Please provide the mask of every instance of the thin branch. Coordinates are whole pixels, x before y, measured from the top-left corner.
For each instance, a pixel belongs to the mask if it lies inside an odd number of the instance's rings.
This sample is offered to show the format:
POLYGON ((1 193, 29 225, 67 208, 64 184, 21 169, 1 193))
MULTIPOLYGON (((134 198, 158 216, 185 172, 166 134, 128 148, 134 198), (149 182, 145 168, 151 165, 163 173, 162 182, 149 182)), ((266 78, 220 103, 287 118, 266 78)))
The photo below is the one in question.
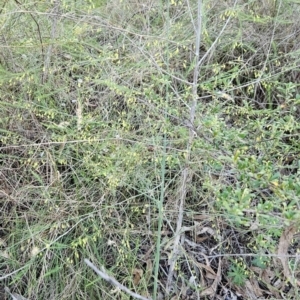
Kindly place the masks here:
MULTIPOLYGON (((258 257, 283 258, 295 258, 300 259, 300 255, 298 254, 299 255, 277 254, 273 254, 255 253, 238 253, 236 254, 221 254, 209 255, 205 255, 206 258, 211 258, 211 259, 215 258, 224 257, 258 257)), ((203 253, 199 253, 200 256, 203 253)))
POLYGON ((84 262, 91 268, 102 278, 111 284, 115 286, 129 295, 137 299, 146 300, 151 300, 150 298, 146 298, 140 295, 133 292, 126 287, 120 283, 114 278, 110 276, 105 272, 103 266, 101 271, 92 263, 87 259, 84 259, 84 262))
POLYGON ((29 266, 26 265, 8 274, 4 275, 0 277, 0 281, 1 281, 13 275, 26 268, 27 267, 29 266))
MULTIPOLYGON (((42 56, 44 57, 44 49, 42 37, 40 28, 39 24, 36 19, 30 11, 29 10, 29 14, 35 23, 37 27, 39 40, 41 45, 42 56)), ((22 7, 22 3, 21 3, 17 0, 15 0, 15 1, 19 7, 22 7)))
MULTIPOLYGON (((199 68, 202 64, 205 59, 211 52, 214 48, 218 42, 220 38, 225 30, 231 19, 231 14, 227 19, 223 27, 215 40, 210 47, 199 61, 198 60, 197 67, 194 69, 199 69, 199 68)), ((233 7, 234 9, 237 4, 237 0, 235 0, 233 7)), ((197 49, 196 50, 197 52, 197 49)))
MULTIPOLYGON (((193 130, 189 127, 189 140, 187 146, 186 167, 182 170, 181 181, 181 187, 179 188, 178 207, 178 213, 175 236, 173 249, 169 261, 169 270, 167 280, 166 291, 168 295, 170 293, 172 284, 175 267, 177 259, 179 255, 179 245, 180 241, 183 218, 184 208, 188 185, 191 181, 193 176, 192 171, 188 166, 190 159, 191 148, 193 140, 195 135, 193 130)), ((196 50, 195 55, 195 65, 193 77, 192 92, 192 102, 190 106, 189 121, 190 125, 194 123, 195 116, 198 96, 197 94, 197 90, 199 74, 199 61, 201 38, 202 16, 202 0, 198 0, 197 18, 196 37, 195 46, 196 50)))
MULTIPOLYGON (((195 54, 196 64, 194 70, 193 76, 192 95, 192 104, 191 106, 190 115, 189 121, 192 125, 194 122, 195 114, 197 102, 198 95, 197 90, 198 84, 199 72, 200 64, 198 63, 200 58, 200 52, 201 38, 202 18, 202 0, 198 0, 197 22, 197 29, 195 33, 196 35, 196 39, 195 44, 196 50, 195 54)), ((194 134, 192 130, 190 130, 190 144, 191 144, 194 134)))
POLYGON ((11 293, 10 289, 6 286, 4 288, 5 292, 6 292, 10 295, 12 300, 26 300, 28 299, 19 294, 15 293, 11 293))
POLYGON ((189 173, 189 172, 188 168, 185 168, 182 173, 182 184, 180 190, 179 204, 179 208, 177 220, 175 236, 173 249, 169 260, 169 270, 167 280, 166 290, 167 294, 169 294, 171 290, 172 283, 176 262, 179 255, 179 244, 181 235, 181 231, 183 219, 184 206, 186 195, 187 184, 189 173))
POLYGON ((59 14, 60 2, 60 0, 56 0, 56 2, 54 2, 54 10, 53 8, 54 13, 52 21, 51 32, 51 41, 48 47, 47 52, 44 63, 44 70, 42 78, 43 83, 45 83, 47 80, 52 56, 53 44, 56 38, 56 32, 59 14))

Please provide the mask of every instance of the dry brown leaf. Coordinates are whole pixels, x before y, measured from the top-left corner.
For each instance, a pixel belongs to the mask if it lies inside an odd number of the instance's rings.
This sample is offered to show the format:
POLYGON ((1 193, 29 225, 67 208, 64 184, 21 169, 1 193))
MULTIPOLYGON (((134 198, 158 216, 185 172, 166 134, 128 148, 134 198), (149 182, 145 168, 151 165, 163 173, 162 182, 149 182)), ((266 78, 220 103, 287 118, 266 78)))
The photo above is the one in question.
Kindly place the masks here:
POLYGON ((280 299, 280 297, 279 290, 283 287, 276 281, 275 283, 273 280, 276 276, 276 275, 275 271, 271 270, 269 266, 267 269, 263 270, 261 276, 262 280, 267 287, 271 292, 272 295, 276 297, 276 299, 280 299))
POLYGON ((215 274, 213 274, 209 272, 207 272, 205 276, 206 279, 215 280, 215 279, 217 275, 215 274))
POLYGON ((213 269, 209 266, 209 261, 207 261, 207 263, 208 265, 206 265, 196 261, 193 261, 193 262, 199 269, 203 268, 204 269, 213 275, 215 279, 215 277, 216 275, 213 269))
POLYGON ((295 279, 296 280, 293 280, 290 269, 289 269, 287 253, 288 253, 288 248, 293 238, 293 237, 297 230, 297 227, 294 225, 290 225, 285 229, 280 238, 278 248, 278 256, 280 260, 283 267, 283 271, 284 275, 291 283, 291 284, 295 285, 295 283, 299 286, 300 286, 300 282, 295 279))
POLYGON ((143 270, 141 269, 135 269, 132 271, 133 277, 133 282, 136 287, 138 285, 140 281, 142 276, 143 276, 143 270))
MULTIPOLYGON (((250 269, 257 274, 258 278, 266 285, 268 290, 264 290, 264 293, 271 294, 277 298, 279 299, 280 298, 280 294, 278 293, 278 289, 279 291, 281 287, 276 287, 274 282, 272 282, 272 281, 276 275, 274 271, 269 268, 263 269, 253 266, 250 269)), ((258 284, 257 282, 254 284, 258 284)), ((263 291, 262 289, 259 290, 263 291)))
POLYGON ((274 271, 269 268, 271 267, 269 267, 264 270, 262 270, 261 276, 264 282, 267 282, 265 283, 270 284, 272 280, 276 275, 274 271))
POLYGON ((203 234, 207 232, 208 233, 211 235, 215 235, 215 231, 210 227, 203 227, 199 232, 198 230, 197 235, 203 234))
POLYGON ((259 297, 263 296, 263 293, 258 284, 256 280, 250 279, 252 280, 247 280, 246 279, 245 284, 247 288, 249 293, 251 293, 252 299, 257 299, 259 297))
POLYGON ((209 238, 207 237, 196 237, 196 242, 199 244, 203 242, 209 238))
POLYGON ((263 269, 258 267, 252 266, 249 268, 254 272, 260 276, 262 275, 263 269))
POLYGON ((211 286, 200 293, 201 296, 205 296, 214 295, 216 293, 218 285, 221 280, 221 259, 219 259, 218 270, 216 276, 212 285, 211 286))

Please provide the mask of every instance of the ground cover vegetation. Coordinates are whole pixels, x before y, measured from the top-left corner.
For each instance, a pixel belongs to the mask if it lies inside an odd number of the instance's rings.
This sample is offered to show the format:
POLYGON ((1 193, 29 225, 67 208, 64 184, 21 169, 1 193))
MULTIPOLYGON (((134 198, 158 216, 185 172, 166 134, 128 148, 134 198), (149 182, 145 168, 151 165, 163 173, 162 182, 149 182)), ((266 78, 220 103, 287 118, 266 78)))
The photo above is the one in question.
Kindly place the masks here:
POLYGON ((295 0, 238 0, 234 1, 212 0, 144 0, 107 1, 103 0, 77 0, 35 1, 3 0, 0 5, 0 276, 0 299, 23 297, 29 299, 133 299, 128 294, 101 278, 84 262, 86 258, 142 298, 157 299, 298 299, 300 280, 299 268, 300 172, 300 124, 300 49, 299 2, 295 0))

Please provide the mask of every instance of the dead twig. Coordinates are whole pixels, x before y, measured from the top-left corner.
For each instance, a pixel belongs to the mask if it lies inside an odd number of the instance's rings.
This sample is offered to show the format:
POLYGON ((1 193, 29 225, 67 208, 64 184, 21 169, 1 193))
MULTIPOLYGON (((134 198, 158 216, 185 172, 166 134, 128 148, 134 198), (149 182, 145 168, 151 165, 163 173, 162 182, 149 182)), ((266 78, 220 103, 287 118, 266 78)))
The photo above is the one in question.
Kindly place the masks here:
MULTIPOLYGON (((192 179, 192 171, 188 165, 190 160, 191 147, 194 137, 194 131, 189 127, 189 140, 187 145, 186 166, 182 171, 181 178, 181 185, 179 190, 178 205, 177 203, 178 210, 178 214, 177 221, 174 244, 173 250, 169 261, 169 265, 170 265, 168 274, 166 290, 167 294, 171 293, 170 292, 176 263, 179 252, 179 245, 183 218, 184 208, 188 184, 192 179)), ((202 15, 202 0, 198 0, 197 21, 196 31, 195 54, 195 65, 193 77, 192 90, 192 100, 190 106, 189 118, 188 120, 190 124, 194 123, 195 116, 197 103, 198 98, 197 91, 199 72, 199 61, 200 51, 201 37, 202 15)))
POLYGON ((47 80, 50 66, 53 48, 53 45, 56 38, 57 28, 58 19, 59 15, 59 11, 61 2, 60 0, 56 0, 54 3, 53 13, 54 13, 52 17, 51 34, 51 41, 48 47, 44 62, 44 70, 42 80, 44 84, 47 80))
POLYGON ((115 286, 129 295, 137 299, 146 300, 151 300, 150 298, 146 298, 140 295, 133 292, 126 287, 120 283, 114 278, 108 275, 105 271, 103 267, 102 266, 102 271, 100 270, 92 263, 87 259, 84 259, 84 262, 91 268, 102 278, 108 282, 115 286))

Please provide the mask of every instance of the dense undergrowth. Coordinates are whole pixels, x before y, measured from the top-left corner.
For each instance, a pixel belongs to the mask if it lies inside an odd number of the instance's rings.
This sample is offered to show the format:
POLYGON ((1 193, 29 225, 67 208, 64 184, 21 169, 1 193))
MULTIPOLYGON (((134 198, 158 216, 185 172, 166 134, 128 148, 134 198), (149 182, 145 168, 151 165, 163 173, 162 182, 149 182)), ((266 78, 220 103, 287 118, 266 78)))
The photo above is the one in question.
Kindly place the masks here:
POLYGON ((131 299, 127 295, 96 276, 83 261, 86 257, 98 266, 102 266, 121 283, 142 296, 157 299, 225 299, 225 293, 233 293, 242 299, 296 299, 299 291, 299 249, 300 185, 299 174, 300 94, 299 87, 300 49, 299 4, 295 1, 203 1, 202 6, 200 61, 195 118, 190 124, 193 73, 196 67, 195 52, 197 1, 83 1, 20 1, 6 0, 0 8, 1 41, 0 62, 0 255, 1 299, 10 299, 4 288, 30 299, 131 299), (165 291, 179 211, 178 200, 182 185, 182 173, 187 167, 193 176, 187 184, 179 251, 170 291, 165 291), (193 132, 190 154, 187 149, 193 132))

